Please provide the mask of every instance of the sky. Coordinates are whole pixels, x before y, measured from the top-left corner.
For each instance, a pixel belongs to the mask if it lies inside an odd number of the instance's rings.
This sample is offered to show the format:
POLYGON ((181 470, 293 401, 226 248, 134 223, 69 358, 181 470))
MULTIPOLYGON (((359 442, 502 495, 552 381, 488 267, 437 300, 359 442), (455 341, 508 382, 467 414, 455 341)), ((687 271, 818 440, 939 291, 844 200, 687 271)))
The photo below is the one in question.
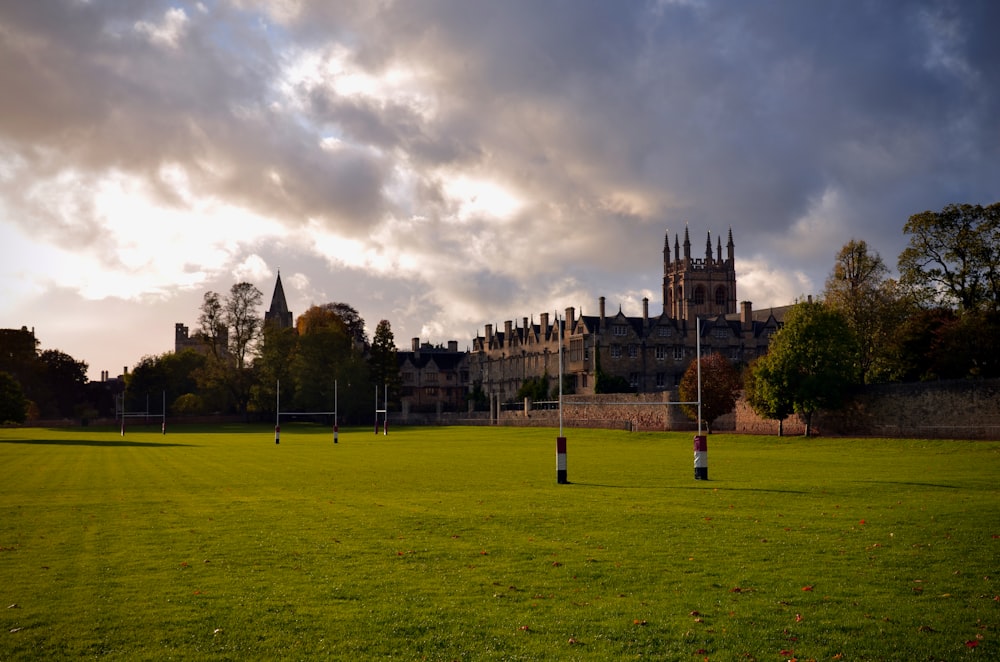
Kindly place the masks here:
POLYGON ((195 330, 203 296, 246 280, 262 291, 265 312, 279 270, 289 306, 296 317, 313 304, 344 301, 359 311, 371 338, 380 319, 389 320, 398 348, 408 349, 413 338, 467 348, 484 327, 574 307, 578 314, 595 314, 602 295, 610 312, 639 316, 646 296, 653 316, 662 312, 663 241, 689 229, 695 258, 733 230, 739 299, 761 309, 820 294, 839 249, 851 239, 865 240, 892 270, 907 240, 902 228, 910 215, 956 203, 987 204, 1000 201, 1000 4, 992 0, 914 1, 512 0, 200 0, 0 0, 0 328, 34 328, 41 349, 57 349, 87 363, 91 380, 173 349, 175 322, 195 330))

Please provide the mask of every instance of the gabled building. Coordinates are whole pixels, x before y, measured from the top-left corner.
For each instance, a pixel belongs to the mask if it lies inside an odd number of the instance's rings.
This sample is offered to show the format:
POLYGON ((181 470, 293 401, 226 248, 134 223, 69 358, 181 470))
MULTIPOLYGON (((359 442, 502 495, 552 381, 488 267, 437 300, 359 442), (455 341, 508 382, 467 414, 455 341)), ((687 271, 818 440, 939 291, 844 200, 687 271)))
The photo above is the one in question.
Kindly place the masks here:
POLYGON ((506 321, 502 332, 486 324, 484 335, 475 338, 469 361, 471 383, 478 384, 491 397, 510 402, 527 379, 548 376, 554 386, 559 372, 559 339, 561 334, 566 391, 582 394, 593 394, 598 368, 605 374, 625 379, 634 390, 644 393, 674 389, 697 352, 696 325, 700 321, 702 354, 719 352, 741 365, 766 352, 771 335, 780 328, 786 307, 754 312, 751 302, 737 303, 733 237, 730 230, 725 257, 719 239, 714 256, 709 234, 704 259, 692 259, 688 232, 685 228, 683 248, 676 236, 672 252, 668 235, 664 245, 663 312, 658 316, 650 316, 648 299, 643 300, 641 316, 626 316, 620 308, 615 315, 607 315, 604 296, 598 300, 598 316, 579 315, 571 306, 558 321, 542 312, 538 324, 523 317, 520 325, 506 321))
POLYGON ((419 338, 412 338, 411 351, 397 351, 401 383, 401 399, 405 410, 415 412, 448 411, 465 411, 467 407, 467 397, 469 381, 468 352, 459 352, 457 341, 449 341, 447 347, 435 347, 427 343, 421 344, 419 338))

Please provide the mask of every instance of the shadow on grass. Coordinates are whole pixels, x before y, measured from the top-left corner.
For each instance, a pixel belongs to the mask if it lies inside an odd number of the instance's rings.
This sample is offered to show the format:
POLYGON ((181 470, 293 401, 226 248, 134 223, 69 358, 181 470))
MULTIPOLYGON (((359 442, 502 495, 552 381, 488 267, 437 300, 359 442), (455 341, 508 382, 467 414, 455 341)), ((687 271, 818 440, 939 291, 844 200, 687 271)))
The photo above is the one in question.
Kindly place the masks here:
POLYGON ((813 494, 809 491, 787 489, 726 487, 708 482, 703 485, 677 486, 653 485, 617 485, 576 482, 570 481, 568 484, 586 487, 594 487, 618 489, 655 489, 678 490, 702 490, 711 485, 714 490, 725 491, 768 492, 790 494, 813 494))
POLYGON ((176 443, 144 442, 125 440, 90 440, 68 439, 46 439, 42 440, 28 439, 0 439, 0 444, 56 445, 65 446, 115 447, 190 447, 195 445, 190 444, 176 443))
POLYGON ((921 482, 899 481, 875 480, 868 480, 860 481, 861 480, 852 482, 861 483, 877 484, 886 485, 893 485, 936 488, 947 489, 961 489, 961 486, 955 485, 929 483, 921 482))

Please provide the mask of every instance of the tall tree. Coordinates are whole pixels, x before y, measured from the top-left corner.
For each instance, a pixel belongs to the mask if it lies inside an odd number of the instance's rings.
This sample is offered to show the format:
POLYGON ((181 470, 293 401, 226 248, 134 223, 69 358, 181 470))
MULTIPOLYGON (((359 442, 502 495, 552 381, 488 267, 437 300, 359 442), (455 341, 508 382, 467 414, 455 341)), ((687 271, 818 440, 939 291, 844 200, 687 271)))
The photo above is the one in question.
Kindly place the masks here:
POLYGON ((926 211, 911 216, 904 226, 904 233, 909 236, 909 244, 899 256, 898 265, 902 283, 931 305, 954 305, 961 311, 985 310, 1000 311, 1000 202, 985 207, 967 204, 946 206, 941 212, 926 211))
POLYGON ((905 318, 909 309, 895 282, 888 278, 888 270, 878 252, 871 252, 865 241, 852 239, 838 251, 833 270, 826 282, 823 298, 828 305, 842 314, 853 331, 858 344, 859 355, 857 360, 863 382, 875 381, 886 374, 886 362, 891 358, 888 354, 889 339, 894 330, 905 318))
POLYGON ((232 286, 224 305, 224 320, 229 332, 228 349, 235 362, 236 369, 241 372, 245 369, 254 344, 258 339, 262 324, 262 318, 258 311, 262 303, 262 292, 249 282, 241 282, 232 286))
POLYGON ((810 434, 813 414, 819 409, 837 409, 841 407, 851 386, 858 383, 857 348, 853 333, 840 313, 821 303, 809 301, 797 304, 789 310, 783 326, 773 338, 764 361, 758 361, 756 379, 764 383, 754 383, 755 387, 777 394, 776 402, 780 404, 785 398, 789 398, 795 411, 804 417, 806 424, 806 435, 810 434))
POLYGON ((747 402, 756 414, 766 419, 778 421, 778 436, 783 436, 784 430, 783 423, 794 411, 793 394, 788 384, 777 373, 776 361, 773 355, 767 354, 754 360, 745 372, 744 383, 745 395, 747 402))
POLYGON ((224 301, 215 292, 208 292, 204 295, 199 322, 201 327, 200 333, 211 350, 211 358, 200 371, 200 384, 205 393, 224 389, 237 411, 246 415, 254 381, 254 376, 247 361, 259 336, 263 321, 258 311, 263 295, 259 289, 246 281, 233 285, 224 301))
POLYGON ((228 341, 228 334, 225 323, 222 300, 217 292, 209 291, 204 294, 202 303, 200 307, 199 328, 197 335, 208 348, 210 354, 217 359, 221 359, 226 352, 228 341))
POLYGON ((390 401, 394 403, 398 402, 402 384, 393 332, 389 320, 382 319, 377 325, 370 351, 369 365, 373 384, 382 385, 388 390, 390 401))
MULTIPOLYGON (((742 386, 740 374, 728 359, 719 353, 713 353, 701 358, 701 414, 710 434, 712 423, 721 416, 733 411, 742 386)), ((692 361, 682 377, 679 386, 679 394, 683 402, 696 402, 698 398, 698 361, 692 361)), ((691 420, 698 421, 698 405, 681 405, 682 410, 691 420)))

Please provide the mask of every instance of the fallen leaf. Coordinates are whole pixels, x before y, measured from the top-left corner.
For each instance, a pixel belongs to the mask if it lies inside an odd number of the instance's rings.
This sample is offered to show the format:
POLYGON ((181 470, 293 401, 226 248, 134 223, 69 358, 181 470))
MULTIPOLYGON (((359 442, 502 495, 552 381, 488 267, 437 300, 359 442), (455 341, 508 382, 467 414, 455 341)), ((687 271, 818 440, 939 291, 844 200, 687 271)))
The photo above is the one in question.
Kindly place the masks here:
POLYGON ((808 585, 801 588, 804 591, 813 591, 814 587, 812 585, 808 585))
POLYGON ((979 643, 978 641, 974 640, 969 640, 965 642, 965 646, 969 648, 974 648, 978 647, 979 643))

